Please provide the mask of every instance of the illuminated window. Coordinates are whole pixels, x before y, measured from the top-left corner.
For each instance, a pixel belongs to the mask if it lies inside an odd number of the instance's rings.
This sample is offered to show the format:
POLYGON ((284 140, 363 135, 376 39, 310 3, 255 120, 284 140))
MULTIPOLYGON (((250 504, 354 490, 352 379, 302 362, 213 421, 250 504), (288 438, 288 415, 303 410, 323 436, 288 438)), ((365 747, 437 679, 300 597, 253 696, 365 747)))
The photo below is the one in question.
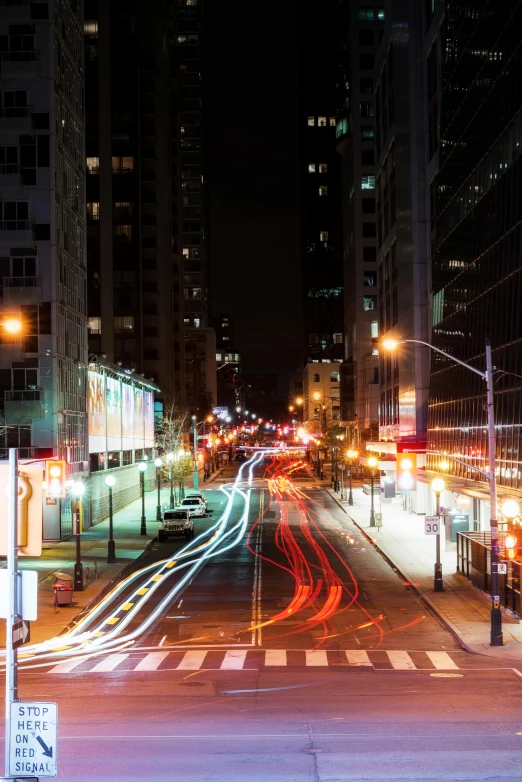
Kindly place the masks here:
POLYGON ((317 121, 318 127, 326 127, 327 125, 327 120, 326 116, 319 116, 317 121))
POLYGON ((379 335, 378 321, 372 321, 371 324, 371 335, 372 339, 377 339, 379 335))
POLYGON ((178 35, 177 38, 177 42, 181 44, 187 42, 187 36, 185 35, 178 35))
POLYGON ((311 116, 308 117, 308 121, 307 123, 309 127, 315 126, 315 117, 311 116))
POLYGON ((377 297, 373 295, 368 296, 363 296, 363 307, 364 311, 374 311, 377 307, 377 297))
POLYGON ((320 174, 327 173, 328 168, 327 163, 319 163, 318 168, 320 174))
POLYGON ((311 173, 315 173, 316 171, 316 164, 314 163, 309 163, 308 166, 308 172, 311 173))
POLYGON ((114 331, 134 331, 134 316, 115 316, 114 319, 114 331))
POLYGON ((194 327, 199 329, 201 322, 200 318, 194 318, 194 327))
POLYGON ((112 169, 113 173, 117 174, 121 174, 133 172, 134 168, 134 158, 130 156, 117 157, 113 156, 112 159, 112 169))
POLYGON ((220 353, 216 353, 216 361, 221 362, 222 360, 222 354, 220 353))
POLYGON ((314 374, 314 382, 320 383, 320 375, 318 374, 314 374))
POLYGON ((339 372, 332 372, 330 378, 330 382, 333 383, 338 383, 339 381, 339 372))
POLYGON ((384 20, 385 18, 385 12, 383 8, 379 8, 381 9, 378 9, 378 19, 380 20, 384 20))
POLYGON ((342 344, 343 342, 343 334, 341 333, 334 333, 333 336, 333 343, 336 344, 342 344))
POLYGON ((361 129, 361 140, 365 141, 366 140, 373 140, 375 132, 373 127, 366 126, 362 126, 361 129))
POLYGON ((373 8, 361 7, 358 11, 358 16, 360 21, 374 21, 374 12, 373 8))
POLYGON ((133 204, 130 202, 115 202, 114 208, 115 218, 118 219, 126 219, 131 217, 133 212, 133 204))
POLYGON ((371 189, 375 189, 375 175, 363 175, 361 178, 361 189, 366 190, 371 189))
POLYGON ((320 235, 320 241, 323 242, 327 242, 328 240, 329 235, 328 231, 321 231, 319 237, 320 235))
POLYGON ((98 35, 98 24, 97 20, 84 20, 84 34, 87 35, 97 37, 98 35))
POLYGON ((114 225, 114 236, 124 238, 129 240, 132 239, 132 225, 114 225))
POLYGON ((99 157, 87 157, 86 162, 87 173, 92 174, 99 174, 99 157))
POLYGON ((90 334, 101 334, 101 317, 95 316, 97 317, 88 317, 88 330, 90 334))
POLYGON ((319 189, 319 195, 320 197, 325 196, 328 194, 328 190, 327 186, 320 186, 319 189))
POLYGON ((336 125, 336 118, 334 117, 330 117, 329 119, 329 123, 330 127, 335 127, 336 125))
POLYGON ((88 202, 86 205, 87 217, 92 220, 99 220, 99 206, 100 206, 99 202, 88 202))

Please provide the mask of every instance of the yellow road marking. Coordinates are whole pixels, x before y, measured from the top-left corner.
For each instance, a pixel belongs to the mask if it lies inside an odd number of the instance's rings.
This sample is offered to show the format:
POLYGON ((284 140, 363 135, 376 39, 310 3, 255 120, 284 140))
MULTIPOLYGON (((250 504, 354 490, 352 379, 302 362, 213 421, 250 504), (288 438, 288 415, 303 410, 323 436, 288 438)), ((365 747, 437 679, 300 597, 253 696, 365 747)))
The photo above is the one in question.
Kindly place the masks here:
POLYGON ((112 617, 104 622, 107 624, 113 625, 117 623, 117 620, 118 622, 120 618, 118 617, 112 617))
POLYGON ((143 587, 134 594, 138 595, 144 595, 149 588, 147 587, 143 587))
POLYGON ((94 636, 92 637, 101 637, 104 633, 105 635, 105 631, 98 631, 92 635, 94 636))
POLYGON ((54 646, 53 651, 59 651, 66 650, 71 648, 71 646, 67 645, 59 647, 55 647, 54 646))
POLYGON ((133 602, 128 602, 122 606, 122 610, 128 611, 134 604, 133 602))
POLYGON ((156 582, 160 580, 163 576, 164 575, 160 573, 158 574, 157 574, 150 579, 152 582, 156 582))
POLYGON ((172 568, 176 563, 177 562, 173 561, 169 563, 165 566, 168 568, 172 568))

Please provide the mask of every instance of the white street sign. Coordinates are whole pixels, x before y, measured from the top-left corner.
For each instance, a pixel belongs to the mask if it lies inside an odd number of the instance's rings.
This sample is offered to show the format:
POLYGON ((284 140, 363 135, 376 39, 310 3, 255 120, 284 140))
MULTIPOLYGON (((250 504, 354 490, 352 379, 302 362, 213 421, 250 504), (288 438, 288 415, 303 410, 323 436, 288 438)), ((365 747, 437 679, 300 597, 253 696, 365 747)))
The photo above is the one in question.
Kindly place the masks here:
POLYGON ((11 723, 9 754, 9 773, 13 776, 22 776, 55 777, 57 773, 57 705, 53 703, 39 703, 15 702, 11 705, 10 719, 11 723))
POLYGON ((507 574, 507 563, 498 563, 498 573, 501 574, 507 574))
MULTIPOLYGON (((17 594, 18 596, 18 608, 17 612, 24 620, 33 621, 37 620, 37 603, 38 575, 37 571, 26 570, 22 570, 17 572, 18 584, 17 594)), ((9 614, 9 604, 8 573, 7 569, 0 569, 0 618, 7 618, 9 614)))
POLYGON ((425 516, 424 520, 425 528, 425 535, 440 535, 440 516, 425 516))

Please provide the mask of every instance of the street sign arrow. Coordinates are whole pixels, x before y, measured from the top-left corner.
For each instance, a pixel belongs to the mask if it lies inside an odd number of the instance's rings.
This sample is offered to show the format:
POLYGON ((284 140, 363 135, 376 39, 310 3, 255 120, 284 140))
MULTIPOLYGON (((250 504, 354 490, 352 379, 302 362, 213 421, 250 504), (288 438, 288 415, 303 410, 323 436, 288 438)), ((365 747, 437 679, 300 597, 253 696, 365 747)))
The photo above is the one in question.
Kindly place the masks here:
POLYGON ((36 739, 43 749, 43 754, 51 759, 53 755, 52 748, 53 747, 48 747, 46 743, 44 741, 40 736, 36 736, 36 739))
POLYGON ((12 631, 13 643, 13 647, 16 648, 26 643, 30 640, 30 623, 27 621, 21 620, 13 624, 12 631))

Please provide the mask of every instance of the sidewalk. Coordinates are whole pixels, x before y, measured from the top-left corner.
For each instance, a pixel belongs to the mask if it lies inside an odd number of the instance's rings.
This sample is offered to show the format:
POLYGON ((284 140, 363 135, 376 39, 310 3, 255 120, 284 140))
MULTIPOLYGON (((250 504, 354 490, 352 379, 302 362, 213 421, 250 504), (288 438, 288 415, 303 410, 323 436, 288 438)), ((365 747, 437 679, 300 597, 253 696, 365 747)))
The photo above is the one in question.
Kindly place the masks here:
MULTIPOLYGON (((19 557, 19 569, 37 570, 38 574, 38 619, 30 624, 30 643, 38 643, 58 635, 71 623, 73 619, 91 603, 96 601, 103 590, 121 577, 126 568, 130 568, 157 536, 158 523, 156 519, 157 489, 145 494, 146 535, 141 536, 141 497, 113 515, 113 525, 116 554, 116 564, 106 564, 109 533, 109 519, 99 523, 81 533, 81 550, 85 587, 83 592, 75 592, 72 606, 54 606, 54 594, 53 585, 56 572, 63 572, 74 577, 75 553, 75 537, 63 541, 43 543, 41 557, 19 557)), ((170 498, 170 485, 161 490, 161 505, 168 505, 170 498)), ((219 470, 205 484, 200 478, 200 489, 204 490, 219 474, 219 470)), ((193 479, 189 478, 185 483, 186 492, 193 488, 193 479)), ((0 646, 4 647, 4 639, 0 637, 0 646)))
POLYGON ((360 529, 364 532, 419 594, 423 600, 468 651, 501 659, 522 662, 522 622, 510 612, 502 609, 504 647, 493 647, 489 646, 491 597, 480 591, 456 571, 456 551, 441 552, 444 586, 444 591, 439 593, 433 591, 435 552, 435 537, 424 535, 424 516, 404 512, 401 505, 384 503, 379 508, 379 498, 375 499, 375 512, 382 512, 383 527, 379 528, 369 528, 371 498, 358 486, 353 489, 354 506, 349 506, 346 501, 341 501, 324 480, 322 486, 360 529))

